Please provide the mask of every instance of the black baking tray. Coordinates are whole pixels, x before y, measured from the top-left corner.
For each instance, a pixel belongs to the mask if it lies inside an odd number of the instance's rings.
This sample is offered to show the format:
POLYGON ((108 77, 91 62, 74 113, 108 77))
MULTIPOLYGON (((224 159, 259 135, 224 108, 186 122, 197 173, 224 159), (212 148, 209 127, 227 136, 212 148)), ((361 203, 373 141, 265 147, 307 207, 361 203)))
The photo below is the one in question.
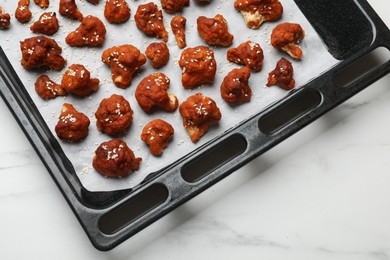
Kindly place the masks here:
POLYGON ((331 55, 340 61, 337 65, 298 89, 291 91, 287 97, 273 104, 260 113, 250 118, 167 167, 146 177, 142 183, 131 189, 106 192, 91 192, 85 189, 79 180, 70 162, 64 154, 56 138, 52 134, 5 55, 0 47, 0 93, 3 98, 50 173, 93 244, 98 250, 110 250, 174 209, 197 195, 247 163, 281 142, 341 103, 345 101, 388 73, 390 69, 390 62, 388 58, 378 63, 371 54, 379 49, 388 55, 390 47, 390 31, 366 1, 362 0, 294 0, 298 6, 322 39, 331 55))

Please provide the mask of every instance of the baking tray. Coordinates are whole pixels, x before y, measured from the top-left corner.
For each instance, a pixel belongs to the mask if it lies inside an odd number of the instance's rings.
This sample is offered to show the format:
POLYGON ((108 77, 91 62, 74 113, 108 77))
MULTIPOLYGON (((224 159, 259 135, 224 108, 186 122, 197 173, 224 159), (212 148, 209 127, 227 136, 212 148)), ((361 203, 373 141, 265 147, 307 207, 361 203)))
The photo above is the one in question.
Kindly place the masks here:
POLYGON ((75 173, 71 163, 64 154, 59 143, 48 127, 2 49, 0 49, 0 93, 57 184, 94 246, 100 250, 107 250, 111 249, 222 179, 312 122, 334 107, 343 102, 390 72, 390 62, 388 56, 390 46, 390 32, 365 0, 321 0, 313 1, 295 0, 295 2, 317 32, 327 47, 330 54, 341 62, 298 89, 292 91, 283 99, 269 106, 261 112, 245 120, 235 127, 199 147, 165 168, 150 174, 138 185, 130 189, 101 192, 91 192, 84 187, 75 173), (380 50, 380 63, 371 54, 380 50), (358 76, 353 68, 357 63, 359 71, 358 76))

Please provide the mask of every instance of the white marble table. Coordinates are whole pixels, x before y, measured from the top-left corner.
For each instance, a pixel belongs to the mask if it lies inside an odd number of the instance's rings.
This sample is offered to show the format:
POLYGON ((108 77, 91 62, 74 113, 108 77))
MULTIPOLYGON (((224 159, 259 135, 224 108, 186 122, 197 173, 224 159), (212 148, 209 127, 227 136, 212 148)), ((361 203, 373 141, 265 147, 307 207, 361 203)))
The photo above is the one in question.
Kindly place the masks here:
MULTIPOLYGON (((2 100, 0 104, 1 131, 0 140, 0 259, 191 259, 349 259, 353 260, 390 259, 390 76, 386 76, 357 96, 329 113, 319 120, 263 156, 255 160, 223 181, 119 246, 110 252, 100 252, 93 248, 84 232, 53 181, 2 100)), ((388 25, 390 25, 390 5, 387 0, 369 0, 388 25)))

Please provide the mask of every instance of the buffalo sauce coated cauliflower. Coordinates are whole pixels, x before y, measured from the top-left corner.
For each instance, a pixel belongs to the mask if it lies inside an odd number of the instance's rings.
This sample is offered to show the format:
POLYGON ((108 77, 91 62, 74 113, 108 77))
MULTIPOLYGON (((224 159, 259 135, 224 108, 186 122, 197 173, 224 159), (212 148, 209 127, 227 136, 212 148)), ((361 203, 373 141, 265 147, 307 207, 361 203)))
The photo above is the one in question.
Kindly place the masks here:
POLYGON ((11 20, 10 14, 5 12, 4 8, 0 6, 0 29, 3 30, 8 29, 10 26, 10 18, 11 20))
POLYGON ((158 157, 162 154, 164 149, 168 146, 169 141, 173 138, 174 134, 174 129, 171 124, 167 122, 160 119, 156 119, 148 123, 143 129, 141 135, 141 140, 145 142, 149 147, 150 153, 158 157))
POLYGON ((61 109, 61 113, 59 117, 57 125, 55 127, 55 131, 58 137, 62 140, 69 142, 75 142, 80 141, 88 135, 90 122, 89 118, 84 114, 76 110, 72 104, 65 103, 61 109))
POLYGON ((185 101, 180 105, 179 110, 181 115, 183 119, 183 124, 192 142, 196 143, 207 131, 210 125, 218 123, 221 119, 222 115, 219 108, 214 100, 201 94, 202 93, 197 93, 191 96, 185 101))
POLYGON ((251 89, 248 82, 251 74, 251 70, 247 67, 245 67, 238 69, 234 69, 230 72, 228 74, 224 79, 221 85, 220 90, 222 98, 229 104, 236 105, 247 102, 250 102, 252 93, 251 89))
POLYGON ((295 84, 295 80, 293 78, 294 71, 291 62, 284 58, 281 58, 277 63, 276 68, 272 71, 269 73, 268 82, 266 85, 269 87, 269 86, 276 85, 286 90, 290 90, 294 88, 295 84))
POLYGON ((140 67, 146 63, 146 58, 134 45, 124 44, 126 45, 114 46, 104 51, 101 58, 102 58, 103 63, 107 64, 111 69, 112 79, 116 87, 124 89, 130 86, 132 81, 135 74, 139 71, 140 67))
POLYGON ((150 60, 153 68, 157 69, 162 67, 166 65, 168 63, 170 55, 169 50, 167 46, 164 42, 154 42, 156 43, 151 43, 146 49, 145 54, 150 60))
POLYGON ((91 47, 99 46, 103 44, 105 39, 106 31, 105 25, 103 23, 99 18, 89 15, 82 19, 82 21, 78 28, 67 35, 66 41, 71 47, 93 46, 91 47))
POLYGON ((258 29, 263 22, 270 21, 275 21, 280 19, 283 13, 283 7, 278 0, 235 0, 234 5, 235 9, 241 12, 244 18, 246 24, 248 28, 254 29, 258 29))
POLYGON ((108 98, 104 98, 101 102, 95 114, 96 120, 96 125, 98 129, 102 132, 112 136, 124 133, 129 127, 133 121, 133 110, 132 110, 129 102, 121 95, 113 94, 108 98))
POLYGON ((145 4, 139 6, 134 17, 136 24, 137 28, 147 35, 150 36, 155 36, 161 39, 166 42, 168 41, 168 33, 165 28, 163 21, 163 15, 161 10, 159 10, 157 5, 152 2, 145 4))
POLYGON ((171 14, 173 14, 177 12, 181 12, 184 7, 189 6, 189 0, 161 0, 161 4, 163 9, 168 13, 171 14))
POLYGON ((32 14, 30 10, 29 9, 30 0, 19 0, 18 3, 18 5, 15 12, 15 18, 21 23, 25 23, 29 22, 32 16, 32 14))
POLYGON ((185 30, 186 22, 187 22, 186 18, 180 15, 179 15, 172 18, 171 23, 171 28, 174 35, 176 39, 178 47, 180 48, 184 48, 187 46, 186 39, 185 30))
POLYGON ((126 1, 124 0, 107 0, 105 6, 104 11, 104 15, 105 17, 110 23, 115 24, 123 23, 127 21, 130 18, 131 10, 126 1))
POLYGON ((197 46, 199 47, 185 49, 182 53, 179 61, 179 65, 182 69, 182 84, 184 88, 188 89, 192 89, 200 85, 205 84, 210 84, 214 83, 216 73, 217 65, 216 61, 214 57, 214 52, 207 47, 203 46, 197 46))
POLYGON ((49 0, 34 0, 35 4, 36 4, 43 9, 44 9, 48 8, 50 3, 49 0))
POLYGON ((61 83, 62 87, 69 92, 80 97, 84 97, 89 95, 98 90, 100 81, 96 78, 91 78, 90 72, 81 64, 72 64, 64 74, 61 83))
POLYGON ((39 18, 30 28, 31 31, 35 33, 40 33, 48 35, 52 35, 56 33, 58 31, 59 27, 59 23, 55 12, 44 12, 39 18))
POLYGON ((257 72, 261 71, 263 63, 264 57, 263 51, 260 45, 260 44, 250 41, 248 41, 241 44, 236 48, 232 48, 228 50, 227 54, 227 58, 228 60, 237 64, 244 65, 251 69, 252 71, 257 72))
POLYGON ((67 93, 66 89, 61 86, 63 85, 58 84, 53 81, 46 75, 41 75, 43 76, 38 77, 35 83, 35 89, 38 95, 44 100, 53 99, 59 96, 67 96, 68 93, 67 93))
POLYGON ((62 49, 57 43, 54 39, 49 38, 45 36, 37 36, 25 39, 24 41, 20 42, 20 47, 22 54, 21 64, 26 70, 30 70, 34 68, 45 67, 59 71, 66 65, 66 61, 61 55, 62 49))
POLYGON ((289 54, 293 59, 300 60, 302 59, 302 51, 298 45, 304 37, 304 31, 300 25, 295 23, 290 23, 286 22, 278 25, 273 29, 271 36, 271 43, 274 48, 281 50, 289 54))
POLYGON ((59 5, 59 13, 63 16, 73 20, 77 20, 82 21, 83 17, 83 15, 78 8, 76 4, 75 0, 60 0, 59 5))
POLYGON ((93 166, 97 172, 104 176, 109 177, 115 178, 124 177, 130 174, 138 169, 141 163, 142 158, 135 157, 134 153, 123 140, 116 139, 105 142, 101 143, 95 152, 93 159, 93 166))
POLYGON ((167 90, 170 84, 170 79, 164 74, 160 72, 150 75, 143 79, 138 85, 135 93, 135 97, 140 107, 147 113, 152 113, 156 108, 160 108, 165 111, 172 112, 176 110, 178 106, 178 98, 167 90))
POLYGON ((233 35, 229 33, 228 28, 227 22, 222 15, 218 14, 213 18, 208 18, 204 16, 200 16, 197 20, 197 26, 198 32, 201 37, 207 44, 215 46, 222 46, 227 47, 231 45, 233 41, 234 37, 233 35))

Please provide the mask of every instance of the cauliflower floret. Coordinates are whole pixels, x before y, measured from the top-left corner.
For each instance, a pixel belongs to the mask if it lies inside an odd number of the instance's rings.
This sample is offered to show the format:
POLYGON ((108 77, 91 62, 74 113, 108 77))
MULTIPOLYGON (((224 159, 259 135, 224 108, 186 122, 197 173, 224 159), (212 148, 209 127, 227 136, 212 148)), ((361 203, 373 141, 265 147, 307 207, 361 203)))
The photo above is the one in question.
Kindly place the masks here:
POLYGON ((269 74, 267 86, 270 87, 268 86, 276 85, 286 90, 290 90, 294 88, 295 84, 295 80, 293 78, 294 71, 291 62, 284 58, 281 58, 277 63, 276 68, 272 71, 269 74))
POLYGON ((29 22, 32 16, 32 14, 30 10, 29 9, 30 0, 19 0, 18 3, 18 5, 15 12, 15 18, 21 23, 25 23, 29 22))
POLYGON ((109 177, 115 178, 124 177, 132 173, 138 169, 141 163, 142 158, 136 157, 134 153, 127 145, 124 141, 118 139, 114 139, 106 142, 101 143, 97 149, 96 149, 92 164, 96 171, 104 176, 109 177))
POLYGON ((197 26, 198 32, 202 39, 208 44, 214 46, 220 46, 227 47, 231 45, 233 41, 234 37, 228 30, 228 26, 227 22, 223 16, 218 14, 213 18, 208 18, 204 16, 200 16, 197 20, 197 26))
POLYGON ((210 84, 214 83, 217 67, 217 63, 215 59, 213 51, 207 47, 203 46, 199 46, 194 48, 188 48, 183 51, 179 60, 179 65, 182 69, 182 84, 184 88, 188 89, 192 89, 198 86, 205 84, 210 84))
POLYGON ((167 90, 170 84, 170 79, 164 74, 160 72, 150 75, 143 79, 138 85, 135 93, 135 97, 142 110, 148 113, 152 113, 156 108, 160 108, 168 112, 172 112, 176 110, 178 106, 178 98, 167 90))
POLYGON ((221 119, 222 115, 219 108, 214 100, 208 97, 204 96, 200 93, 195 93, 197 94, 191 96, 185 101, 180 105, 179 110, 181 115, 183 119, 183 124, 192 142, 196 143, 207 131, 210 125, 217 124, 221 119))
POLYGON ((10 14, 5 12, 4 8, 0 6, 0 30, 4 30, 9 28, 10 26, 10 18, 11 20, 10 14))
POLYGON ((167 13, 172 14, 176 13, 177 12, 181 12, 185 6, 186 7, 189 6, 189 0, 161 0, 161 3, 162 7, 167 13))
POLYGON ((176 39, 178 47, 180 48, 184 48, 187 46, 186 39, 185 30, 186 22, 187 22, 186 18, 180 15, 177 16, 175 16, 171 21, 171 28, 174 35, 176 39))
POLYGON ((76 20, 82 21, 83 17, 83 15, 78 8, 76 3, 75 0, 60 0, 59 7, 59 13, 63 16, 71 19, 76 20))
POLYGON ((104 51, 102 55, 102 59, 103 63, 107 64, 111 69, 112 79, 116 87, 124 89, 130 86, 134 76, 135 76, 142 66, 146 63, 146 59, 145 55, 140 52, 139 49, 132 45, 126 44, 124 45, 114 46, 104 51))
POLYGON ((149 147, 151 154, 158 156, 162 154, 164 149, 168 146, 169 141, 173 138, 174 133, 174 129, 171 124, 161 119, 157 119, 150 122, 143 128, 141 136, 141 140, 145 142, 149 147))
POLYGON ((168 33, 165 28, 163 21, 163 16, 162 12, 155 3, 151 2, 150 3, 139 5, 134 18, 137 28, 147 35, 150 36, 155 36, 161 39, 166 42, 168 41, 168 33))
POLYGON ((263 51, 260 45, 260 44, 250 41, 248 41, 241 44, 236 48, 232 48, 228 50, 227 55, 227 59, 232 62, 242 65, 244 65, 251 69, 252 71, 257 72, 261 71, 263 63, 264 57, 263 51))
POLYGON ((224 79, 221 85, 220 90, 222 98, 229 104, 234 105, 238 105, 246 102, 250 102, 251 98, 252 91, 249 85, 249 79, 251 74, 251 70, 247 67, 245 67, 238 69, 234 69, 230 72, 228 74, 224 79))
POLYGON ((89 15, 82 19, 82 21, 78 28, 67 35, 66 41, 69 45, 73 47, 92 46, 92 47, 99 46, 103 44, 105 40, 106 30, 105 26, 99 18, 89 15))
POLYGON ((234 6, 236 10, 240 11, 244 18, 246 25, 251 29, 258 29, 263 22, 270 21, 275 21, 280 19, 283 13, 283 7, 278 0, 235 0, 234 6))
POLYGON ((34 0, 35 4, 36 4, 43 9, 44 9, 48 8, 50 3, 49 4, 49 0, 34 0))
POLYGON ((302 51, 298 45, 304 37, 304 31, 300 25, 295 23, 290 23, 286 22, 278 25, 273 29, 271 36, 271 43, 273 46, 275 48, 283 51, 290 55, 293 59, 300 60, 302 59, 302 51))

